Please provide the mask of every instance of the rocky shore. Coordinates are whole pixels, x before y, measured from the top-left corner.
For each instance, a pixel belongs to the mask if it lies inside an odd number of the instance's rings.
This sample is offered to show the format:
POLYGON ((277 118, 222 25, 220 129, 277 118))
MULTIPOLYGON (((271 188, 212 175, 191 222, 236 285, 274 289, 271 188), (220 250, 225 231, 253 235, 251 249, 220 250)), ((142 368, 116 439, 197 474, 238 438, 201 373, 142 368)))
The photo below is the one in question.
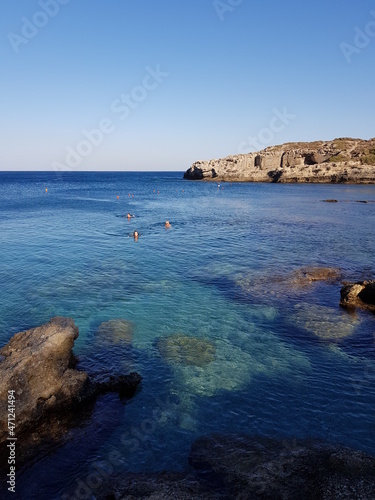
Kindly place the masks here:
MULTIPOLYGON (((73 320, 69 318, 57 317, 52 319, 45 325, 15 334, 8 343, 0 351, 0 415, 7 415, 8 395, 10 390, 15 398, 16 418, 15 434, 19 440, 18 454, 30 455, 32 449, 48 441, 57 441, 67 428, 65 421, 69 421, 74 413, 77 416, 86 403, 94 401, 99 395, 109 392, 116 392, 125 397, 131 397, 135 392, 141 380, 141 376, 134 372, 126 375, 109 373, 98 380, 84 371, 76 369, 77 360, 72 351, 73 346, 79 332, 73 320)), ((9 435, 8 420, 3 417, 0 421, 0 444, 2 448, 9 435)))
POLYGON ((307 183, 337 183, 370 184, 375 183, 375 139, 366 140, 346 138, 341 138, 330 141, 319 141, 304 143, 288 143, 281 145, 268 147, 261 151, 245 154, 232 155, 222 159, 195 162, 184 174, 185 179, 193 180, 236 181, 240 182, 307 183))

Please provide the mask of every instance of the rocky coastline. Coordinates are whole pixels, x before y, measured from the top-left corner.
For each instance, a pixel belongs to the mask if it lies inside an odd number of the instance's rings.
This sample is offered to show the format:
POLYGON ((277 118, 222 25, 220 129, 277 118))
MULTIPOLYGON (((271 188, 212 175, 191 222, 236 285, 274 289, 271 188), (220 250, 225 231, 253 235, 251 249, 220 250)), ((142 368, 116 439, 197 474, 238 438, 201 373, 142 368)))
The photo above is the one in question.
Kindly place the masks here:
POLYGON ((206 180, 211 181, 289 183, 332 183, 375 184, 375 138, 368 140, 345 138, 340 138, 330 141, 320 141, 301 143, 288 143, 281 145, 268 147, 258 152, 233 155, 226 158, 195 162, 184 174, 184 178, 190 180, 206 180))
MULTIPOLYGON (((16 428, 14 433, 19 439, 18 454, 19 458, 32 456, 41 447, 48 443, 58 442, 68 429, 74 413, 75 421, 87 404, 96 400, 97 396, 110 392, 115 392, 126 398, 132 397, 142 379, 140 375, 134 372, 129 374, 101 374, 100 379, 76 368, 77 360, 72 350, 79 333, 78 329, 71 318, 55 317, 42 326, 15 334, 0 351, 0 415, 7 415, 9 390, 15 399, 16 415, 16 428)), ((9 436, 8 420, 4 418, 0 420, 0 446, 2 451, 9 436)))

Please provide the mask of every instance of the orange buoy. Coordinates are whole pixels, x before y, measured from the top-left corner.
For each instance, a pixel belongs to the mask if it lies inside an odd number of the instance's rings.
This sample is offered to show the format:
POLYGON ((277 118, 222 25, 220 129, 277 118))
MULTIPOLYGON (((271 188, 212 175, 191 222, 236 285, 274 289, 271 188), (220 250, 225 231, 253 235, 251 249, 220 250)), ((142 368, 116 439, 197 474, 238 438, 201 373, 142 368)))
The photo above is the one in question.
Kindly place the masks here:
POLYGON ((119 199, 119 195, 117 195, 117 199, 119 199))

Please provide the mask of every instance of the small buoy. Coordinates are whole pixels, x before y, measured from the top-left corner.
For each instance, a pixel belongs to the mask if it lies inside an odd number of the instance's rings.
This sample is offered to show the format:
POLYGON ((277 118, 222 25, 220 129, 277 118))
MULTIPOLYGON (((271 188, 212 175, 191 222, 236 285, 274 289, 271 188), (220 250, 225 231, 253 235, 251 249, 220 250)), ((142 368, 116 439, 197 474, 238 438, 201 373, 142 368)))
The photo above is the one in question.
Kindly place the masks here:
POLYGON ((119 199, 119 195, 117 195, 117 199, 119 199))
POLYGON ((46 194, 48 191, 48 189, 46 187, 45 190, 46 194))

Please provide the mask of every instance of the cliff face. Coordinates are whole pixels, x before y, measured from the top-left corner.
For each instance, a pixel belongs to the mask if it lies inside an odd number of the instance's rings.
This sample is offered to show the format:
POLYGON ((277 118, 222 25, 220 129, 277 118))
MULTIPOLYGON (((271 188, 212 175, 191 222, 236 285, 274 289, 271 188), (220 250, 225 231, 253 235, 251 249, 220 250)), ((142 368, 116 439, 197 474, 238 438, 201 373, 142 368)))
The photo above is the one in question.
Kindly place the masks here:
POLYGON ((287 143, 282 145, 268 147, 259 152, 231 156, 221 159, 195 162, 184 174, 184 178, 193 180, 200 179, 220 181, 273 182, 305 182, 328 183, 361 183, 366 184, 375 183, 375 138, 368 140, 342 138, 327 142, 319 141, 308 143, 287 143))

